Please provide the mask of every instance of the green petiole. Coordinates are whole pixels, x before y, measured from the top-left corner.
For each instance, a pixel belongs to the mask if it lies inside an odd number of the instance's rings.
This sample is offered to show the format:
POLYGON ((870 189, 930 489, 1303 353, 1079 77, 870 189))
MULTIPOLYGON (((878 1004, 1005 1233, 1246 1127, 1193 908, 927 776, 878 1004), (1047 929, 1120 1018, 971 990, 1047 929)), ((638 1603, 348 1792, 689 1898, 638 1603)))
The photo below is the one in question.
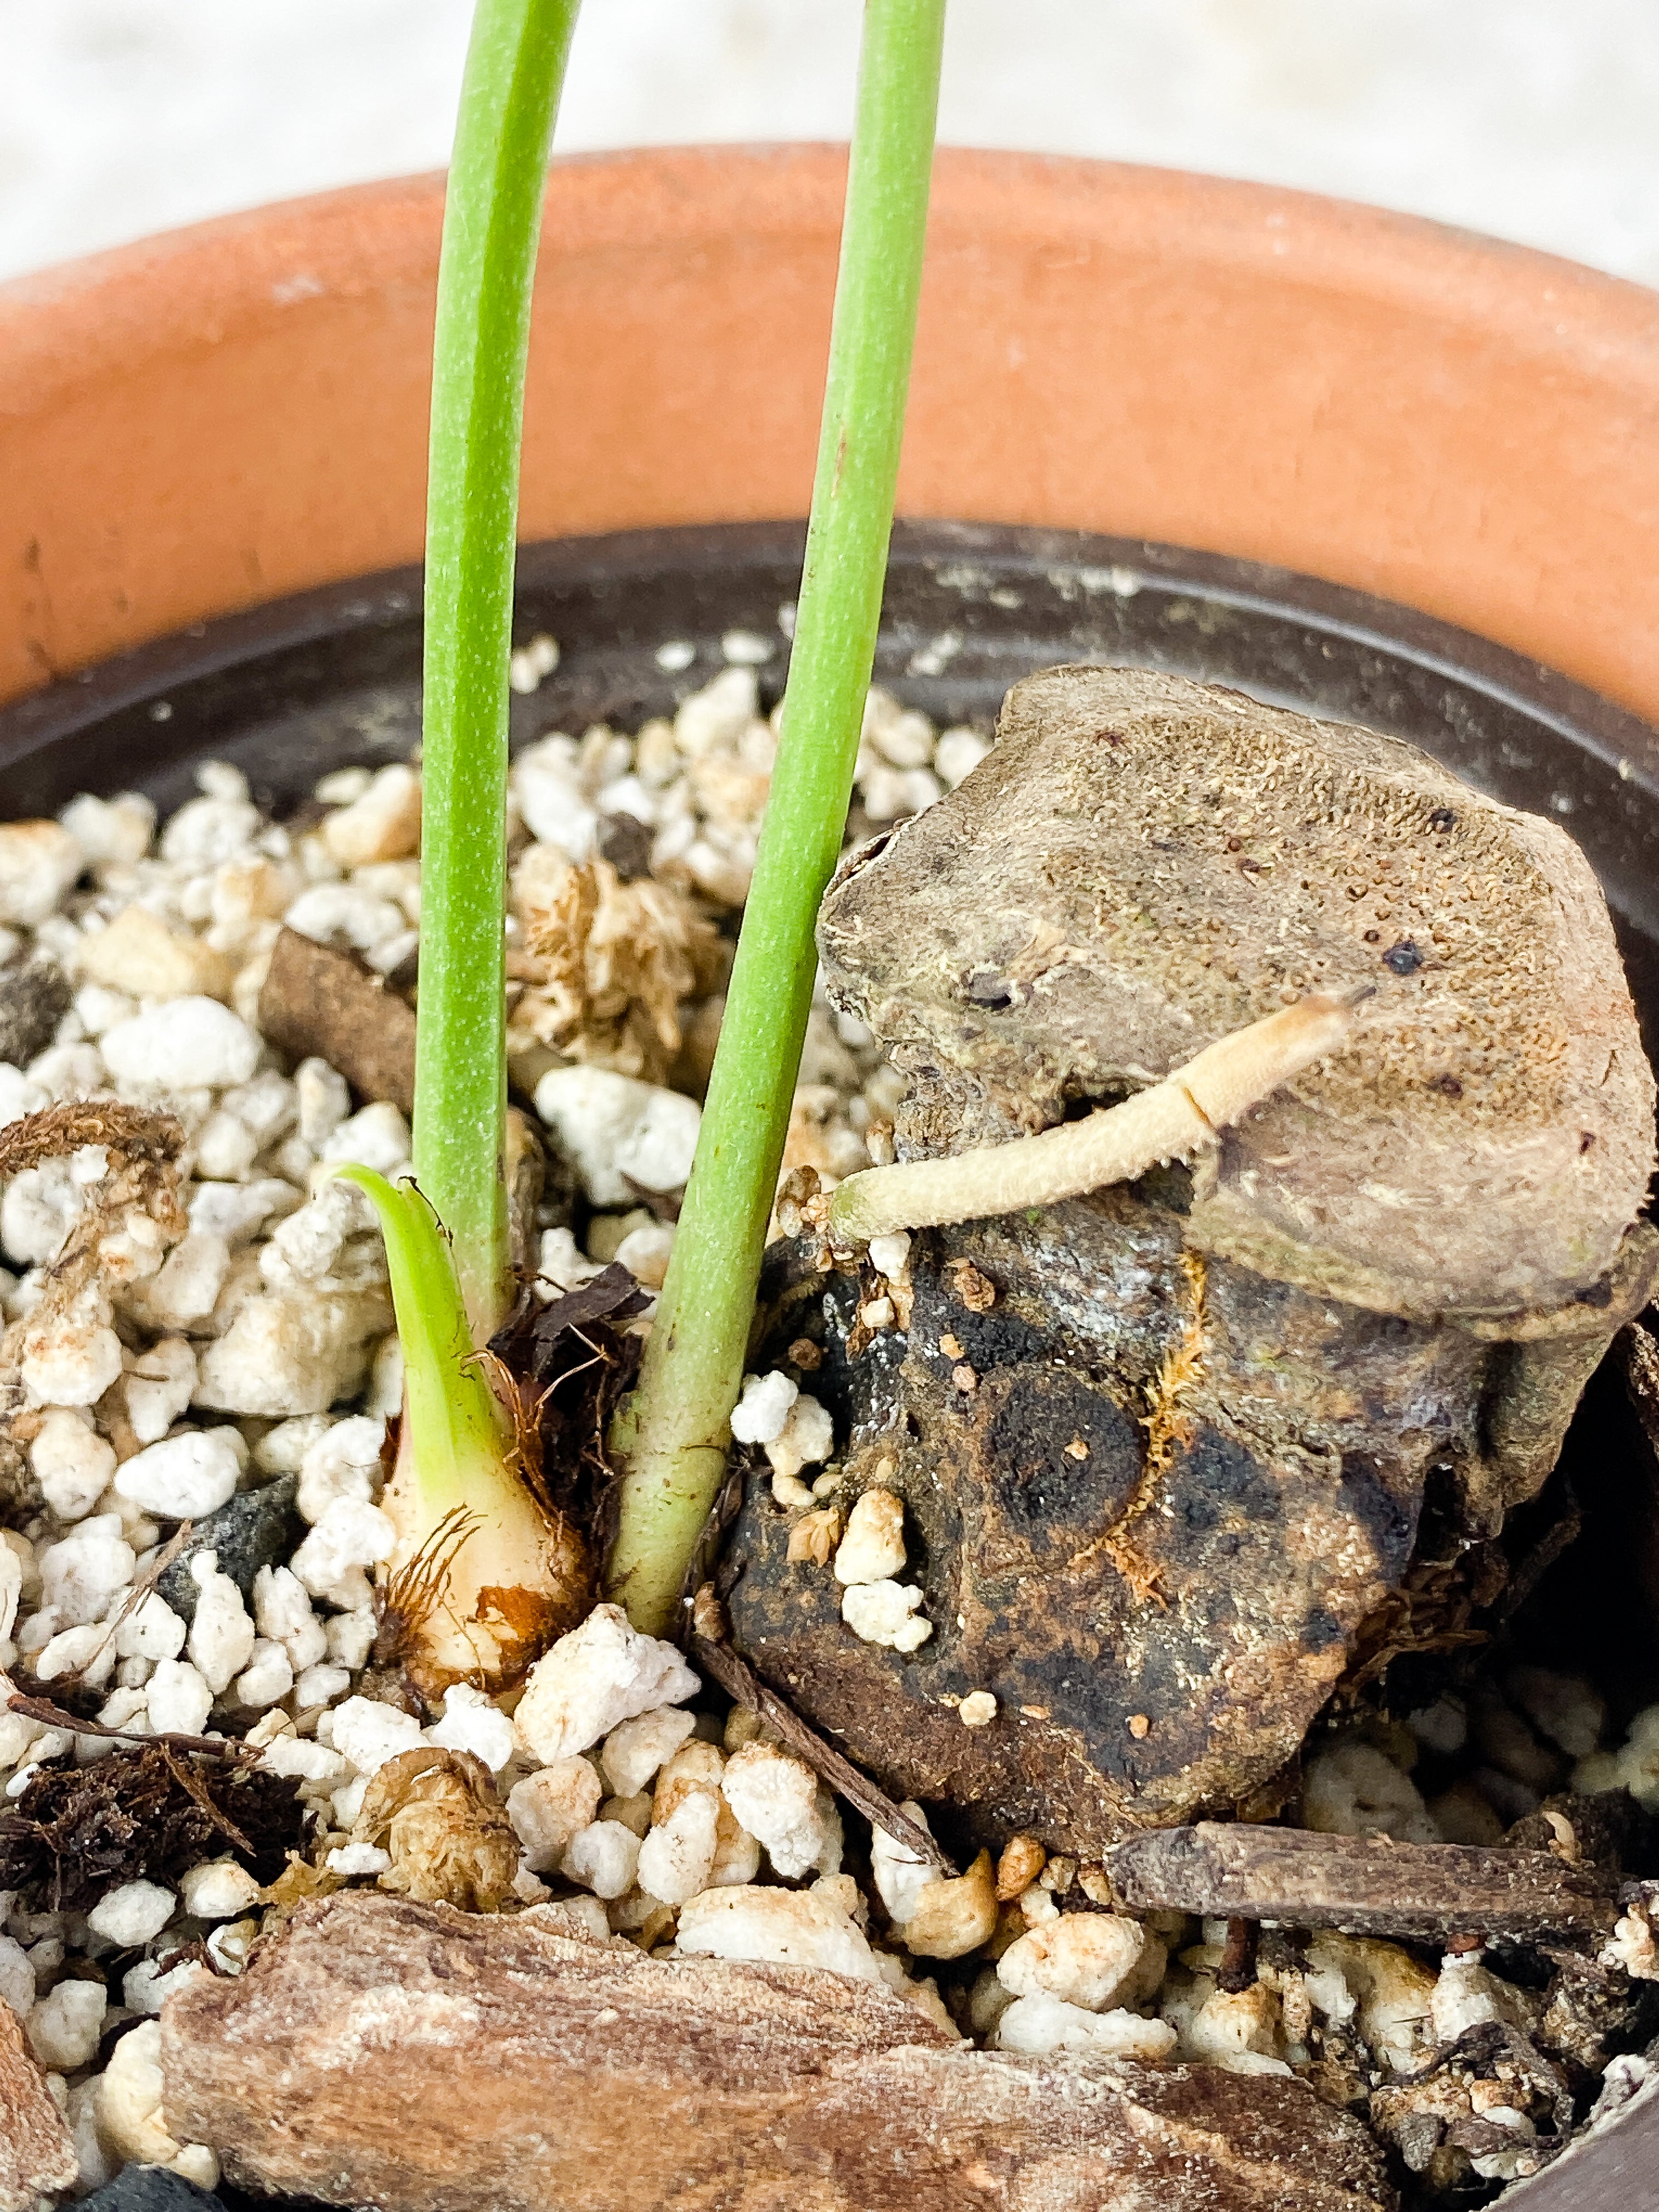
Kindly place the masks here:
POLYGON ((693 1168, 639 1386, 612 1440, 628 1464, 608 1581, 638 1627, 660 1634, 672 1620, 692 1549, 723 1477, 731 1413, 740 1388, 757 1284, 817 970, 812 931, 818 904, 839 854, 877 637, 920 293, 945 0, 866 0, 857 106, 817 472, 778 757, 693 1168))
POLYGON ((579 0, 478 0, 465 70, 446 204, 434 337, 425 582, 421 969, 416 1034, 413 1158, 420 1185, 451 1236, 465 1307, 477 1342, 484 1341, 502 1316, 507 1288, 505 1182, 504 912, 508 683, 524 378, 548 152, 579 0))

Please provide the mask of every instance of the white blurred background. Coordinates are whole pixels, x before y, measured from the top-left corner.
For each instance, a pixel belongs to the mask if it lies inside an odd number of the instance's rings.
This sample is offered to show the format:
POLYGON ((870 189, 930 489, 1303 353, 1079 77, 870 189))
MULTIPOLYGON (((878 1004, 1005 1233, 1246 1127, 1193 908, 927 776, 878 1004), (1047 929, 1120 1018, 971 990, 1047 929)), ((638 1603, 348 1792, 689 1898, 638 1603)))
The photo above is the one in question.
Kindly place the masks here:
MULTIPOLYGON (((946 141, 1103 155, 1258 178, 1415 211, 1545 247, 1659 285, 1659 0, 952 0, 940 134, 946 141)), ((469 0, 0 0, 0 276, 208 216, 341 183, 437 166, 445 159, 468 22, 469 0)), ((569 150, 653 142, 844 136, 848 126, 860 0, 586 0, 558 137, 569 150)))

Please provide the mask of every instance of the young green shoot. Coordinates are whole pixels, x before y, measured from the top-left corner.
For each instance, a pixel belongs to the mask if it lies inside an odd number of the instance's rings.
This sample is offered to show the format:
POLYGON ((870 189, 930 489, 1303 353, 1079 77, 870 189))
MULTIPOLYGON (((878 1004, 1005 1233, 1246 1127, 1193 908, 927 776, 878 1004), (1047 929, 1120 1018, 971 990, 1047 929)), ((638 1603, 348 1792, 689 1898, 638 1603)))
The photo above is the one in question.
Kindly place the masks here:
POLYGON ((393 1184, 368 1168, 343 1164, 334 1172, 365 1193, 375 1209, 383 1235, 404 1363, 404 1407, 398 1464, 381 1502, 398 1535, 385 1613, 397 1630, 396 1663, 429 1704, 458 1680, 495 1691, 517 1680, 546 1644, 579 1620, 590 1590, 583 1547, 567 1522, 544 1509, 515 1470, 515 1425, 490 1384, 485 1362, 475 1352, 448 1243, 431 1206, 416 1185, 393 1184))
POLYGON ((578 0, 478 0, 466 59, 446 203, 434 337, 425 583, 421 960, 416 1024, 413 1147, 417 1189, 397 1188, 360 1169, 344 1171, 374 1202, 386 1240, 406 1382, 397 1463, 384 1503, 398 1534, 383 1594, 383 1632, 407 1678, 429 1703, 460 1678, 492 1690, 507 1686, 578 1613, 587 1583, 580 1541, 532 1496, 517 1466, 514 1428, 481 1370, 477 1355, 503 1316, 510 1294, 506 1226, 504 946, 508 687, 524 380, 548 152, 578 0))
POLYGON ((730 1414, 740 1389, 757 1279, 816 976, 814 918, 840 852, 878 630, 921 285, 945 0, 866 0, 856 112, 817 465, 779 749, 695 1160, 639 1386, 612 1438, 627 1465, 608 1582, 639 1628, 660 1634, 673 1619, 684 1573, 725 1472, 730 1414))
POLYGON ((416 1047, 414 1159, 417 1180, 451 1237, 466 1313, 479 1343, 500 1322, 508 1297, 505 1188, 504 915, 508 681, 525 369, 548 154, 578 0, 478 0, 465 65, 445 210, 434 335, 425 578, 421 963, 416 1047))

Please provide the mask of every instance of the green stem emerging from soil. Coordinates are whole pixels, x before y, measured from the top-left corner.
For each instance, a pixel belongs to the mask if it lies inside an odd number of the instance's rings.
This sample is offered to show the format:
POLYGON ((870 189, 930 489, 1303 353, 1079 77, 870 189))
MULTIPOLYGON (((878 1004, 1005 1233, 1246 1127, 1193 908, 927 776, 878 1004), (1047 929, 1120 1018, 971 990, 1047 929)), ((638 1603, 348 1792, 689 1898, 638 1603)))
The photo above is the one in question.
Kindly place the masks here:
POLYGON ((478 0, 464 76, 445 212, 434 337, 426 560, 422 797, 422 937, 416 1060, 414 1155, 419 1183, 453 1239, 456 1269, 475 1341, 483 1342, 501 1316, 507 1291, 505 1185, 504 909, 508 684, 524 377, 548 151, 579 0, 478 0))
POLYGON ((685 1569, 721 1479, 816 971, 812 927, 840 849, 877 636, 920 291, 945 0, 868 0, 817 476, 779 750, 691 1176, 638 1389, 612 1440, 629 1462, 608 1581, 638 1626, 659 1634, 672 1620, 685 1569))

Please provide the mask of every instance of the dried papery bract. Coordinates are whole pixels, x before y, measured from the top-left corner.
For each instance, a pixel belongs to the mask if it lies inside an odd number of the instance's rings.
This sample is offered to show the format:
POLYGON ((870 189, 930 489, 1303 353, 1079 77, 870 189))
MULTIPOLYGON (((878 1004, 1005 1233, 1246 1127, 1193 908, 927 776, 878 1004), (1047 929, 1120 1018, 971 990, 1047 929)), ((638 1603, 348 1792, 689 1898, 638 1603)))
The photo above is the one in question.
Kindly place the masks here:
POLYGON ((369 1170, 345 1166, 338 1173, 366 1193, 380 1216, 404 1354, 405 1401, 396 1465, 382 1503, 398 1533, 384 1589, 388 1649, 380 1653, 429 1705, 460 1680, 494 1692, 517 1681, 544 1648, 579 1619, 591 1595, 585 1547, 573 1526, 533 1496, 518 1471, 520 1448, 511 1416, 489 1384, 489 1369, 472 1351, 449 1248, 430 1206, 414 1186, 393 1186, 369 1170))
POLYGON ((948 1158, 875 1169, 854 1176, 839 1186, 830 1201, 830 1226, 836 1238, 852 1243, 900 1230, 951 1224, 1044 1206, 1138 1177, 1159 1163, 1193 1157, 1245 1112, 1346 1042, 1357 1002, 1316 993, 1219 1040, 1158 1084, 1114 1106, 1032 1136, 948 1158))

